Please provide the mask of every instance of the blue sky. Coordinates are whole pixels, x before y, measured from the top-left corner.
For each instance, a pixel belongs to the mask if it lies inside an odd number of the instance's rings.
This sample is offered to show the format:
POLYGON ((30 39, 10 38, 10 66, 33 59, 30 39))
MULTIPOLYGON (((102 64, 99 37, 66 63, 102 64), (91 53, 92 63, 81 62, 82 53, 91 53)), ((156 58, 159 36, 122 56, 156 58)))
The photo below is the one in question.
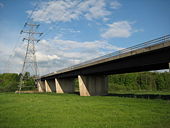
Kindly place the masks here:
POLYGON ((38 5, 32 16, 34 22, 40 24, 38 31, 44 32, 44 35, 40 42, 36 45, 37 51, 37 58, 39 66, 40 74, 48 73, 72 65, 112 52, 150 40, 170 33, 170 7, 169 9, 170 0, 36 0, 0 0, 0 42, 1 52, 0 72, 6 72, 10 67, 10 72, 20 72, 25 51, 25 43, 21 41, 22 36, 19 34, 30 12, 35 7, 36 2, 38 5), (10 62, 8 61, 9 55, 11 55, 10 62), (13 66, 9 64, 12 62, 13 66))

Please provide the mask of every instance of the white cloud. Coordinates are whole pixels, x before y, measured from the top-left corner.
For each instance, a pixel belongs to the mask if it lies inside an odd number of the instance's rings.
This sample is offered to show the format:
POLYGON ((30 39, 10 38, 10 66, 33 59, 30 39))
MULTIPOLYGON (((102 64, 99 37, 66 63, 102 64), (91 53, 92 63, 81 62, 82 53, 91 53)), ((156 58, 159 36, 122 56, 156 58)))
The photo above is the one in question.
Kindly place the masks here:
POLYGON ((0 8, 3 8, 4 6, 4 4, 2 3, 0 3, 0 8))
POLYGON ((108 38, 121 37, 128 37, 132 35, 130 34, 132 34, 134 30, 132 28, 131 23, 130 23, 127 21, 120 21, 118 22, 113 22, 112 24, 108 24, 108 29, 102 34, 100 35, 104 38, 108 38))
POLYGON ((16 59, 14 53, 11 52, 15 52, 11 50, 14 50, 9 46, 7 45, 9 44, 2 41, 0 41, 0 49, 1 47, 0 52, 1 55, 0 60, 0 73, 7 72, 16 72, 20 71, 18 67, 19 67, 18 65, 22 62, 20 58, 17 57, 16 59))
POLYGON ((81 42, 69 40, 63 40, 54 38, 54 39, 48 41, 44 40, 40 41, 39 46, 37 46, 37 59, 39 62, 39 67, 42 74, 43 74, 59 70, 60 69, 65 68, 69 66, 77 64, 84 61, 89 60, 93 58, 98 57, 107 53, 110 53, 117 50, 120 50, 121 48, 114 46, 110 44, 105 41, 97 41, 85 42, 81 42))
POLYGON ((114 1, 110 3, 110 7, 113 9, 117 9, 121 7, 122 6, 118 1, 114 1))
MULTIPOLYGON (((65 22, 73 20, 78 19, 81 17, 83 17, 87 19, 87 20, 91 20, 95 19, 102 18, 111 14, 111 13, 106 7, 106 0, 91 0, 79 1, 59 0, 57 1, 41 2, 40 5, 39 9, 35 11, 32 17, 33 17, 34 21, 39 21, 49 23, 59 21, 65 22)), ((115 9, 121 5, 117 2, 112 2, 111 5, 115 9)), ((27 13, 30 13, 30 11, 27 11, 27 13)))
POLYGON ((103 19, 104 23, 105 22, 109 21, 109 18, 105 17, 103 19))
MULTIPOLYGON (((35 46, 36 48, 36 58, 37 58, 40 75, 56 71, 60 69, 65 68, 69 66, 77 64, 81 62, 95 58, 121 49, 121 48, 112 45, 105 41, 91 41, 81 42, 69 40, 63 40, 56 38, 54 38, 50 40, 42 40, 35 46)), ((0 42, 0 53, 3 57, 0 58, 0 72, 13 72, 20 73, 23 64, 25 53, 26 47, 26 43, 23 43, 18 46, 13 52, 8 61, 8 58, 11 53, 11 49, 6 46, 6 43, 0 42)), ((32 71, 32 69, 28 68, 27 67, 27 71, 32 71)))
POLYGON ((92 4, 92 7, 91 8, 87 8, 89 12, 88 11, 85 15, 85 17, 89 20, 95 19, 99 17, 103 17, 108 15, 112 13, 107 10, 106 9, 105 7, 106 5, 104 1, 105 0, 100 0, 98 1, 93 1, 96 3, 92 4))
POLYGON ((60 59, 61 58, 56 55, 48 55, 47 53, 47 55, 40 52, 36 52, 37 61, 40 62, 45 60, 48 61, 59 59, 58 60, 60 59))
POLYGON ((36 21, 43 21, 48 23, 58 21, 69 21, 76 18, 77 17, 75 13, 72 12, 76 10, 72 8, 76 5, 77 2, 65 1, 58 0, 60 1, 56 1, 44 2, 42 3, 39 10, 35 11, 33 15, 33 19, 36 21))

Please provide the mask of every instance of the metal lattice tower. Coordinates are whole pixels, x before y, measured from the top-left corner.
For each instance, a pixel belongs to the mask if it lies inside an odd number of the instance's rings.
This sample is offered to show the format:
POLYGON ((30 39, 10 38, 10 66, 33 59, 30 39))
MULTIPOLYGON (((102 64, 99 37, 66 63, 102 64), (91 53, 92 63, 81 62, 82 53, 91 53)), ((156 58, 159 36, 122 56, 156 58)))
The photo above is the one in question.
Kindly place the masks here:
POLYGON ((27 35, 25 36, 27 37, 23 38, 23 42, 27 41, 27 45, 24 61, 22 68, 20 80, 19 87, 19 91, 21 91, 21 90, 24 86, 24 77, 25 73, 29 71, 34 77, 35 80, 38 76, 38 68, 36 58, 35 42, 36 44, 37 42, 41 41, 36 39, 37 35, 42 36, 40 35, 44 34, 36 31, 39 26, 39 24, 35 24, 26 22, 24 26, 24 27, 28 29, 26 30, 21 30, 21 34, 24 33, 27 35))

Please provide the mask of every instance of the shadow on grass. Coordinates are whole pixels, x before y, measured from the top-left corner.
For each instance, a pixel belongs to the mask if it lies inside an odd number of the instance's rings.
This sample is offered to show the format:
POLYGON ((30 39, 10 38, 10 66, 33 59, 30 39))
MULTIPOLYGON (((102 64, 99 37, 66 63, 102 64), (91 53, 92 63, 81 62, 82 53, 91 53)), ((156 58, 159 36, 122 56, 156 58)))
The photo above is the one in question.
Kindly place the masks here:
POLYGON ((35 94, 48 95, 60 96, 65 95, 78 95, 79 97, 80 93, 79 92, 67 93, 63 93, 49 92, 42 92, 40 93, 33 93, 35 94))
MULTIPOLYGON (((125 94, 111 93, 110 93, 107 95, 105 96, 113 96, 122 97, 137 98, 153 99, 157 99, 170 100, 170 95, 167 95, 163 94, 165 95, 157 94, 131 94, 133 93, 125 94)), ((80 95, 79 91, 75 91, 77 92, 69 93, 62 93, 48 92, 43 92, 39 93, 39 92, 33 94, 51 95, 58 96, 67 95, 71 95, 69 94, 74 95, 80 96, 78 95, 80 95)), ((30 94, 28 93, 21 93, 24 94, 30 94)), ((9 92, 12 93, 14 92, 9 92)))
POLYGON ((106 96, 113 96, 124 97, 137 98, 153 99, 157 99, 170 100, 170 95, 166 95, 156 94, 117 94, 111 93, 106 96))

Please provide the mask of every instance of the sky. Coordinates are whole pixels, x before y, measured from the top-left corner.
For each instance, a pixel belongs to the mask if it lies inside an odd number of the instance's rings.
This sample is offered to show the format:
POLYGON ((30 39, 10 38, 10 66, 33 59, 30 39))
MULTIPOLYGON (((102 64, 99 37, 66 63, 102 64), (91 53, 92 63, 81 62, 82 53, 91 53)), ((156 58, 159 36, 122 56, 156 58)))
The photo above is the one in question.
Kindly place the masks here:
POLYGON ((43 32, 42 37, 36 37, 42 40, 36 44, 36 55, 38 63, 39 73, 41 75, 59 70, 103 55, 151 40, 165 35, 170 34, 170 7, 169 9, 170 0, 0 0, 0 55, 1 53, 0 62, 0 73, 9 72, 13 72, 20 73, 21 71, 26 49, 26 42, 21 41, 26 35, 20 34, 20 30, 27 29, 24 25, 33 10, 34 11, 31 17, 34 23, 41 25, 37 30, 39 32, 43 32))

